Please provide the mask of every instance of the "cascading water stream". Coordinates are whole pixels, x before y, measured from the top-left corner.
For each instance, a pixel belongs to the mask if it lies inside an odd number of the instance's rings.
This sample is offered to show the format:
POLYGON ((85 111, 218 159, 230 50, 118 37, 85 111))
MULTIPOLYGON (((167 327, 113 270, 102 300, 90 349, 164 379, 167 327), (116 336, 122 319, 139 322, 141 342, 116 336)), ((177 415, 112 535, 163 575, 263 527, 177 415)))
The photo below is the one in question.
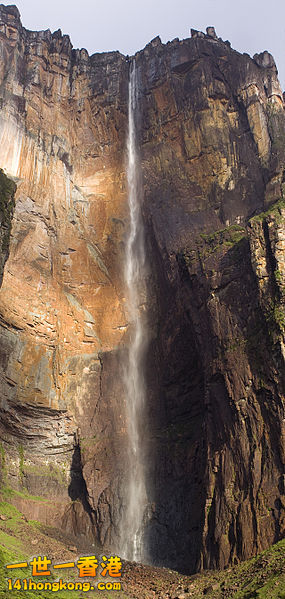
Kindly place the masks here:
POLYGON ((140 164, 138 154, 136 119, 138 110, 138 92, 136 66, 134 60, 130 68, 129 87, 128 116, 128 138, 127 142, 128 160, 127 168, 128 188, 128 203, 130 219, 129 231, 126 245, 125 268, 124 274, 125 278, 127 306, 130 326, 130 342, 128 350, 125 371, 126 407, 126 414, 128 430, 128 457, 129 479, 126 488, 126 507, 122 530, 122 554, 125 558, 136 561, 142 561, 146 556, 146 550, 143 540, 144 516, 147 504, 145 473, 144 461, 143 457, 144 451, 141 432, 145 422, 145 380, 143 364, 147 340, 147 334, 144 319, 144 310, 146 294, 146 259, 145 254, 144 231, 141 209, 142 199, 142 188, 140 164))

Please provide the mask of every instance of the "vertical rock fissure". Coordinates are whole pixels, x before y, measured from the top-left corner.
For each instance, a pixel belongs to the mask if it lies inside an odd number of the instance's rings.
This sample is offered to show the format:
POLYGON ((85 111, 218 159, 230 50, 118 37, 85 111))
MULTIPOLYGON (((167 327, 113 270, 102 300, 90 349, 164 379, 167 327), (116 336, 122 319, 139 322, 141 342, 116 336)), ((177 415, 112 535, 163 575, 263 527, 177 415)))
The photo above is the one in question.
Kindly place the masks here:
POLYGON ((279 299, 279 290, 274 274, 277 268, 277 264, 276 259, 272 250, 271 244, 268 224, 265 219, 262 224, 263 231, 265 243, 266 253, 266 261, 267 271, 269 274, 269 278, 272 290, 273 297, 279 299))
POLYGON ((82 462, 81 453, 80 440, 77 438, 75 438, 74 451, 70 471, 70 482, 69 486, 68 491, 69 496, 73 502, 78 500, 81 502, 85 512, 88 514, 92 528, 96 528, 97 532, 97 536, 99 537, 99 533, 97 525, 97 515, 95 511, 90 504, 88 491, 85 479, 84 479, 82 462))
POLYGON ((144 541, 144 515, 146 510, 147 500, 144 457, 144 444, 142 440, 142 431, 146 427, 145 412, 145 401, 146 397, 144 367, 144 359, 147 341, 146 324, 144 315, 146 304, 146 263, 143 220, 142 215, 142 200, 143 196, 137 137, 138 89, 135 60, 130 65, 128 112, 128 128, 127 151, 128 205, 130 222, 126 245, 124 276, 125 282, 129 329, 129 343, 124 373, 124 379, 126 395, 126 414, 128 438, 128 482, 126 486, 124 516, 122 520, 121 539, 121 552, 124 557, 137 561, 146 560, 146 549, 144 541))

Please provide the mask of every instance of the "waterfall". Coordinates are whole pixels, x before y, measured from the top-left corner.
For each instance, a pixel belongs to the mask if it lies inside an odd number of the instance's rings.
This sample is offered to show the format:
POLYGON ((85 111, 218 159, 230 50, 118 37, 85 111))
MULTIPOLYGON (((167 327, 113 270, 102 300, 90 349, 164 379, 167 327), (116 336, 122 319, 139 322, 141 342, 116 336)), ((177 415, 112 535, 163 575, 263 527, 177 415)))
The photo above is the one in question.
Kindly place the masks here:
POLYGON ((145 382, 143 362, 146 349, 147 337, 144 313, 146 290, 146 259, 145 254, 144 231, 141 208, 143 194, 142 187, 140 163, 138 153, 137 133, 138 95, 137 74, 134 60, 130 68, 129 86, 128 115, 128 138, 127 143, 128 159, 127 168, 128 190, 128 203, 130 222, 126 245, 125 266, 124 275, 125 279, 127 307, 129 322, 130 340, 125 368, 126 412, 128 432, 128 473, 129 479, 126 486, 125 497, 126 506, 122 531, 123 538, 122 547, 122 554, 125 558, 136 561, 142 561, 146 555, 143 539, 144 517, 147 501, 144 461, 144 447, 142 441, 142 432, 145 422, 144 412, 145 406, 145 382))

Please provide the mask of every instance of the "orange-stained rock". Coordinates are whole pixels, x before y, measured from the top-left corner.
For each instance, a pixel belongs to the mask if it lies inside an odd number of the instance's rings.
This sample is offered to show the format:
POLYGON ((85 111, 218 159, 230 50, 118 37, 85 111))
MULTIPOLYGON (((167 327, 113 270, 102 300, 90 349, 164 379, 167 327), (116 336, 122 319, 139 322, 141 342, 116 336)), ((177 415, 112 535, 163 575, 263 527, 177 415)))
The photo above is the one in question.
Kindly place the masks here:
MULTIPOLYGON (((284 197, 285 133, 284 105, 274 60, 267 52, 252 58, 235 52, 209 29, 208 35, 195 32, 192 39, 162 44, 158 37, 136 55, 140 105, 137 123, 144 190, 144 213, 150 270, 147 309, 151 337, 146 366, 149 426, 144 428, 148 442, 147 471, 150 508, 148 535, 151 560, 187 571, 225 565, 249 557, 283 535, 284 482, 281 477, 284 448, 282 436, 284 385, 282 370, 284 355, 284 197), (272 211, 256 219, 251 218, 273 205, 272 211)), ((125 241, 128 224, 126 164, 128 61, 118 52, 89 55, 85 50, 74 50, 67 35, 51 31, 31 32, 22 27, 17 8, 0 6, 0 166, 17 185, 12 231, 0 297, 0 403, 3 480, 17 488, 50 500, 34 514, 45 522, 54 517, 58 526, 111 549, 115 547, 124 500, 126 436, 124 409, 123 358, 128 338, 128 317, 124 297, 123 268, 125 241)))

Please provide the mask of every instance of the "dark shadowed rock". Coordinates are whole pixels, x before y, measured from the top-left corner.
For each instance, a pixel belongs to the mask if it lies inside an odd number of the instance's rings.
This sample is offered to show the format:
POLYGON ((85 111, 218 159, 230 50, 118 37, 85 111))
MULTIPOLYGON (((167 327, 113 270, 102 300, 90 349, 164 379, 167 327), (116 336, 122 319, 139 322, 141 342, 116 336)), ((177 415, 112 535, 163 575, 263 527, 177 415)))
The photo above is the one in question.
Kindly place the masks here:
MULTIPOLYGON (((143 210, 150 266, 148 308, 150 340, 146 368, 149 425, 143 424, 149 452, 146 457, 150 506, 146 534, 151 560, 189 573, 204 568, 219 568, 254 555, 284 535, 284 342, 285 228, 284 224, 285 146, 284 104, 274 62, 268 51, 252 58, 234 51, 208 27, 207 35, 192 29, 192 38, 163 45, 157 37, 136 55, 140 111, 137 122, 144 190, 143 210)), ((129 61, 118 52, 89 55, 86 50, 73 50, 69 38, 58 31, 30 32, 21 26, 17 10, 0 6, 0 81, 2 90, 0 116, 0 165, 17 183, 15 211, 10 235, 14 188, 2 208, 2 269, 6 263, 0 295, 0 394, 2 482, 46 499, 43 503, 16 494, 13 499, 28 517, 48 522, 101 549, 116 548, 125 484, 126 425, 124 411, 123 361, 129 338, 122 271, 127 225, 125 154, 127 123, 129 61)))
POLYGON ((205 36, 205 34, 201 31, 196 30, 191 28, 191 37, 196 38, 204 38, 205 36))
POLYGON ((208 36, 214 39, 218 39, 216 33, 215 28, 211 26, 210 26, 206 28, 206 32, 208 36))
POLYGON ((263 53, 257 54, 254 55, 253 59, 258 65, 259 66, 265 68, 275 68, 276 70, 276 66, 275 61, 273 57, 268 51, 264 51, 263 53))

